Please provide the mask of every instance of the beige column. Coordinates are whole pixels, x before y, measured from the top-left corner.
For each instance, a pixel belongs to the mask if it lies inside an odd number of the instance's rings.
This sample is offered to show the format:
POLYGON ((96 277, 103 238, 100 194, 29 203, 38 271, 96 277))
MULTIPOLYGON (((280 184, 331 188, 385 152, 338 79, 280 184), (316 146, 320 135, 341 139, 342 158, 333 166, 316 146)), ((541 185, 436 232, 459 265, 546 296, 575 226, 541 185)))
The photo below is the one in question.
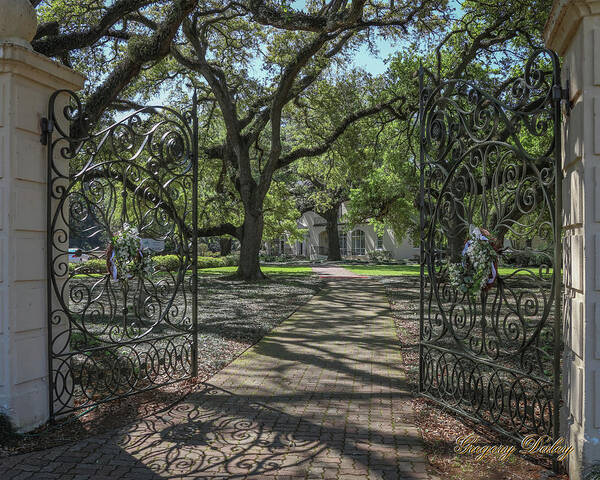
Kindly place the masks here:
POLYGON ((44 423, 49 415, 46 285, 46 184, 47 172, 46 149, 40 142, 40 120, 47 115, 47 106, 50 95, 58 89, 79 90, 85 81, 81 75, 33 51, 29 43, 36 31, 35 13, 28 0, 0 0, 0 337, 0 412, 8 416, 19 430, 26 431, 44 423))
POLYGON ((583 470, 593 464, 600 464, 600 1, 582 0, 556 0, 554 4, 545 31, 546 45, 557 52, 563 59, 562 76, 563 85, 569 85, 572 110, 564 119, 562 163, 564 178, 563 184, 564 272, 565 293, 564 304, 564 334, 565 348, 563 372, 564 406, 561 412, 561 430, 574 450, 569 459, 569 472, 571 480, 583 479, 583 470))

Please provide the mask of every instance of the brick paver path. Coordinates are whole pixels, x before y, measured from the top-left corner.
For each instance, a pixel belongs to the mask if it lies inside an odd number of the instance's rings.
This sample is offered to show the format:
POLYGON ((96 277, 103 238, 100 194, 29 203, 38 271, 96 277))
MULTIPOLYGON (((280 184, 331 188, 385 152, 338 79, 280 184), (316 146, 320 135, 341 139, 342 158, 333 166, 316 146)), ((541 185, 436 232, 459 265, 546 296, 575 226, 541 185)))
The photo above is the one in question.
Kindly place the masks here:
POLYGON ((112 433, 44 451, 0 460, 0 478, 4 480, 31 478, 36 480, 175 479, 253 478, 258 479, 416 479, 429 478, 417 428, 411 423, 412 415, 404 379, 397 367, 400 361, 393 323, 382 286, 369 279, 336 280, 263 340, 215 376, 202 390, 195 392, 173 408, 112 433))

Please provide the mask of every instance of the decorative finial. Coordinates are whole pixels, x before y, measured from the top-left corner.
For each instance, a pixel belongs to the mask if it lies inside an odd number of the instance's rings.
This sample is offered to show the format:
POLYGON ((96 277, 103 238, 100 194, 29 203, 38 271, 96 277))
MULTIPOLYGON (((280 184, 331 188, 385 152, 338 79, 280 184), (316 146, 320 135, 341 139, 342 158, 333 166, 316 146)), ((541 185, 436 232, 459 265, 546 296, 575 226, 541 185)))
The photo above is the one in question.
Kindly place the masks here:
POLYGON ((37 30, 37 18, 35 10, 29 0, 0 0, 0 44, 5 43, 11 43, 20 45, 30 49, 32 48, 30 43, 33 39, 37 30))

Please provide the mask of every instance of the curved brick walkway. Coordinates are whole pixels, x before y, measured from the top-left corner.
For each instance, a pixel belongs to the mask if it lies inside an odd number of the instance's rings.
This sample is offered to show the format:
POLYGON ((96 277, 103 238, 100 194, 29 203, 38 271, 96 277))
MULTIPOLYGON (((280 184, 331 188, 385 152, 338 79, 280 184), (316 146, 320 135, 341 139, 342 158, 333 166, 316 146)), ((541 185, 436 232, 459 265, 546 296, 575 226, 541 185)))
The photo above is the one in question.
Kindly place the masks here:
POLYGON ((406 479, 429 478, 417 429, 411 423, 412 415, 403 376, 396 367, 400 360, 394 329, 383 287, 369 279, 347 279, 333 282, 267 337, 210 380, 204 389, 194 393, 170 410, 114 432, 77 443, 31 454, 0 460, 0 477, 4 480, 31 478, 36 480, 173 479, 251 478, 258 479, 406 479))

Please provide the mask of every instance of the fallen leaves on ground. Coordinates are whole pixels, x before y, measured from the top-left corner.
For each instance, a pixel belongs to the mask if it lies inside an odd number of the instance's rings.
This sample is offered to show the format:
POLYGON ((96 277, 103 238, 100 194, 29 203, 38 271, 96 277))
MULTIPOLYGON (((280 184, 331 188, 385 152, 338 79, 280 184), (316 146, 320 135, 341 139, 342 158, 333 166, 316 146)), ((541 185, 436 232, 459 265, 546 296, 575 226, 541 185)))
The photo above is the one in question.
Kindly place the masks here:
POLYGON ((417 425, 421 432, 429 462, 441 478, 451 480, 524 480, 552 478, 558 480, 569 480, 566 475, 553 476, 549 470, 552 466, 548 456, 532 459, 513 454, 507 461, 489 457, 484 460, 478 460, 473 456, 455 454, 456 439, 472 433, 476 435, 476 444, 490 444, 513 445, 514 441, 503 436, 487 426, 475 423, 451 412, 423 397, 417 396, 419 376, 419 300, 420 288, 419 277, 386 277, 379 280, 385 284, 394 318, 403 360, 401 367, 415 396, 412 401, 417 425))
POLYGON ((8 443, 0 446, 0 458, 44 449, 94 436, 137 421, 167 409, 181 400, 263 337, 313 296, 324 284, 317 276, 278 276, 268 280, 250 283, 223 278, 201 278, 198 283, 199 291, 199 336, 198 377, 178 382, 100 405, 82 414, 70 415, 55 425, 45 425, 30 433, 12 438, 8 443))

